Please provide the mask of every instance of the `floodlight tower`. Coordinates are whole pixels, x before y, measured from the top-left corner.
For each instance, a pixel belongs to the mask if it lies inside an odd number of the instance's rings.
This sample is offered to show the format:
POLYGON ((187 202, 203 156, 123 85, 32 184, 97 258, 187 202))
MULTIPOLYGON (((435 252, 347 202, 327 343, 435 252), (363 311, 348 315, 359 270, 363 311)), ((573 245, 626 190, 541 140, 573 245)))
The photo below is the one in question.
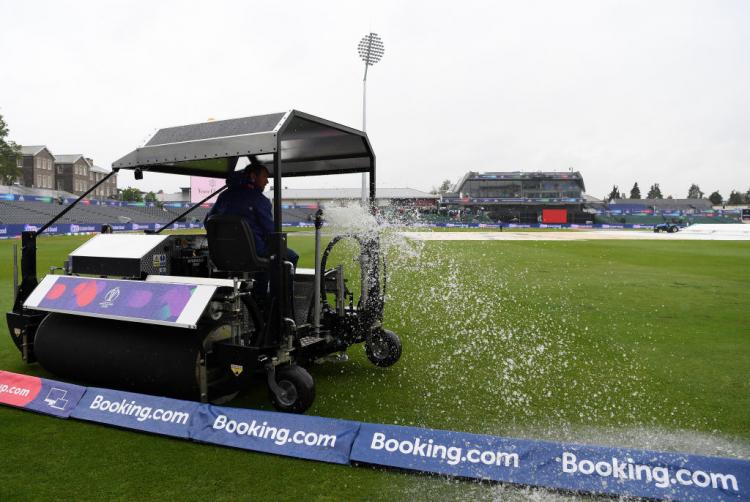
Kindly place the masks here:
MULTIPOLYGON (((373 65, 379 61, 384 56, 384 46, 382 41, 377 34, 372 32, 363 37, 358 44, 358 51, 360 58, 365 62, 365 68, 363 82, 363 97, 362 130, 366 132, 366 87, 368 67, 373 65)), ((362 173, 362 191, 361 196, 363 207, 366 203, 367 197, 367 173, 362 173)))

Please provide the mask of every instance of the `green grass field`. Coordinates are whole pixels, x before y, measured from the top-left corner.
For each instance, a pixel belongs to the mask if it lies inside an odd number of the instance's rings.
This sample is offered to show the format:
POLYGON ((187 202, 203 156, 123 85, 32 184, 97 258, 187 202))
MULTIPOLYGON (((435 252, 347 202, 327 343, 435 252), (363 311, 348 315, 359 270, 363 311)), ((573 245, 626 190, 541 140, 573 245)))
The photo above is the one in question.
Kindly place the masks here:
MULTIPOLYGON (((312 369, 318 396, 309 414, 379 423, 412 425, 516 437, 552 439, 746 457, 750 451, 750 299, 750 242, 659 241, 495 242, 426 242, 410 252, 392 248, 386 324, 403 338, 403 359, 391 369, 377 369, 366 360, 362 347, 352 347, 348 364, 321 364, 312 369)), ((59 499, 228 499, 380 500, 569 498, 563 495, 363 467, 337 466, 197 444, 70 420, 64 421, 2 406, 0 410, 0 500, 59 499)), ((39 274, 57 264, 87 237, 52 237, 39 240, 39 274)), ((3 324, 0 334, 0 369, 54 378, 36 365, 24 365, 3 324)), ((11 245, 19 241, 0 241, 0 307, 7 312, 12 304, 11 245)), ((230 404, 270 410, 263 383, 230 404)), ((292 233, 289 245, 302 254, 301 266, 312 267, 312 236, 292 233)))

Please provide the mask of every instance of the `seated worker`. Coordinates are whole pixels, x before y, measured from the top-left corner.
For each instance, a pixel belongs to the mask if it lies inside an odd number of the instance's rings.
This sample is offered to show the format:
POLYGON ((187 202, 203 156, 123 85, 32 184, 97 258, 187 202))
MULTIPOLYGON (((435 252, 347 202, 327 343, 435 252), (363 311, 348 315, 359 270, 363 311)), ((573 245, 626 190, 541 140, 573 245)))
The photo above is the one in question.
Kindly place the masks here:
MULTIPOLYGON (((274 230, 272 210, 272 202, 262 194, 268 182, 269 172, 265 166, 251 159, 251 163, 242 171, 236 171, 230 174, 227 179, 228 188, 221 193, 206 217, 206 219, 213 215, 235 214, 241 216, 245 220, 254 236, 256 252, 259 257, 269 258, 269 236, 274 230)), ((256 273, 256 281, 253 292, 260 301, 264 301, 267 295, 269 277, 267 272, 256 273)), ((290 261, 296 269, 299 255, 291 249, 287 248, 286 261, 290 261)))

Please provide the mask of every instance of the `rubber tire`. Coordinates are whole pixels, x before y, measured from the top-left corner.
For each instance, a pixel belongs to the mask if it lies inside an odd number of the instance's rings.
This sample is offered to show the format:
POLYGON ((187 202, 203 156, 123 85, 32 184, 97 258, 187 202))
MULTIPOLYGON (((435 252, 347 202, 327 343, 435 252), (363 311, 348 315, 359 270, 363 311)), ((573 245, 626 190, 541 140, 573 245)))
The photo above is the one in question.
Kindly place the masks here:
POLYGON ((307 370, 296 364, 288 365, 276 367, 275 377, 277 384, 283 388, 287 388, 294 391, 297 394, 292 402, 283 402, 279 400, 273 391, 269 388, 269 392, 272 403, 275 409, 282 412, 295 413, 303 413, 313 404, 315 397, 315 385, 312 377, 307 370))
POLYGON ((678 228, 673 226, 668 228, 668 233, 676 233, 678 230, 678 228))
POLYGON ((369 341, 365 343, 365 351, 368 358, 373 364, 379 367, 388 367, 393 365, 400 359, 402 351, 402 345, 399 337, 394 332, 384 329, 372 335, 371 340, 376 345, 380 345, 379 350, 374 351, 369 341))

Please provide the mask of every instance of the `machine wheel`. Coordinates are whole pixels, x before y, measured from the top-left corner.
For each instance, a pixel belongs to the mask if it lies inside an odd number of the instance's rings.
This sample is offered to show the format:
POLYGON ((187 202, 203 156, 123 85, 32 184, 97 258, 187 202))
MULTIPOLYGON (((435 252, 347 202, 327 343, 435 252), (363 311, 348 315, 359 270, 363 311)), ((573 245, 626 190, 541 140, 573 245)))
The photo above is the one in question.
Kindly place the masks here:
POLYGON ((675 226, 670 226, 668 232, 669 233, 674 233, 678 231, 678 228, 675 226))
POLYGON ((303 368, 297 365, 284 365, 276 368, 275 376, 277 385, 282 389, 283 395, 278 395, 269 388, 270 397, 273 405, 278 411, 296 413, 304 413, 312 404, 315 398, 315 386, 312 376, 303 368))
POLYGON ((368 359, 375 365, 381 367, 389 367, 398 361, 401 355, 402 349, 400 338, 394 332, 387 330, 381 330, 371 336, 370 340, 365 343, 365 349, 368 359))

